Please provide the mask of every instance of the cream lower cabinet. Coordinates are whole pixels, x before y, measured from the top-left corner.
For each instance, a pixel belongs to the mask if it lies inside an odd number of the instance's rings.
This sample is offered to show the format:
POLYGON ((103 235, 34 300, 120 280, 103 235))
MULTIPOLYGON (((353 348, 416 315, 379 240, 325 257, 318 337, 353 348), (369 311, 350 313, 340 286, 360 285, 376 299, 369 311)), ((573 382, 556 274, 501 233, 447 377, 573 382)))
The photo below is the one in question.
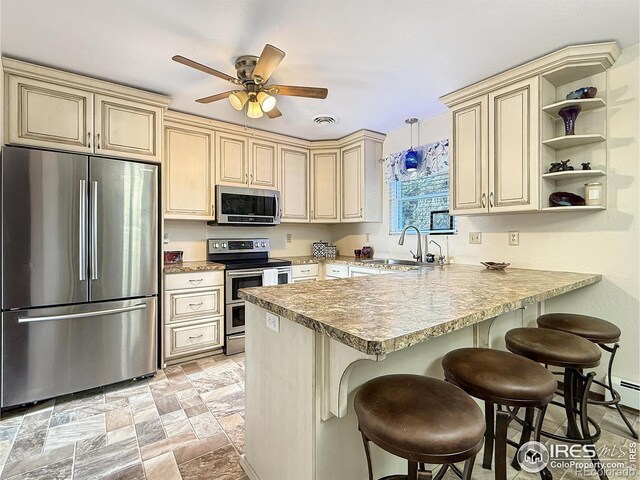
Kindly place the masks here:
POLYGON ((169 98, 134 89, 61 71, 4 58, 3 63, 6 83, 5 94, 6 112, 5 125, 6 143, 105 156, 121 157, 159 163, 161 159, 162 114, 169 102, 169 98))
POLYGON ((94 144, 96 153, 102 155, 126 156, 126 157, 140 160, 161 161, 161 132, 162 108, 142 104, 118 98, 101 95, 95 95, 95 135, 94 144))
POLYGON ((538 76, 504 87, 452 107, 451 112, 452 137, 451 160, 451 214, 468 214, 530 211, 538 209, 538 170, 539 166, 538 135, 538 76))
POLYGON ((206 272, 165 274, 165 283, 163 317, 164 351, 163 357, 165 362, 182 361, 186 358, 208 354, 221 349, 224 341, 224 275, 222 271, 204 271, 206 272))
POLYGON ((310 169, 309 152, 308 150, 286 145, 279 145, 279 153, 281 177, 280 185, 282 222, 301 223, 308 223, 310 219, 310 213, 309 204, 310 196, 309 187, 310 169))
POLYGON ((349 266, 345 264, 341 264, 325 263, 324 276, 325 280, 332 280, 344 278, 349 278, 349 266))
POLYGON ((166 121, 164 129, 164 183, 165 187, 164 202, 165 219, 201 219, 210 220, 214 218, 214 132, 209 129, 166 121))
POLYGON ((382 157, 382 142, 367 139, 346 146, 341 149, 340 183, 341 187, 341 222, 382 222, 382 169, 380 161, 382 157))
POLYGON ((310 214, 311 222, 322 223, 336 223, 340 221, 340 153, 338 149, 330 150, 311 150, 311 209, 310 214))
POLYGON ((319 264, 304 264, 302 265, 294 265, 292 268, 292 279, 291 283, 308 283, 317 281, 319 278, 319 264))

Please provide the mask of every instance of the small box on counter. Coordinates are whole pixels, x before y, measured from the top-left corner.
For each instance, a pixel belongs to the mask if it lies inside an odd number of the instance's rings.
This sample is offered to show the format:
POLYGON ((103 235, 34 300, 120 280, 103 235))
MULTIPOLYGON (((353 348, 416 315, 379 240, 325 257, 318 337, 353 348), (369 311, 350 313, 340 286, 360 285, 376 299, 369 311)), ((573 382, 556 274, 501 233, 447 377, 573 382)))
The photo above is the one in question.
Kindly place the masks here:
POLYGON ((164 251, 164 263, 167 264, 171 264, 182 263, 183 261, 183 251, 164 251))

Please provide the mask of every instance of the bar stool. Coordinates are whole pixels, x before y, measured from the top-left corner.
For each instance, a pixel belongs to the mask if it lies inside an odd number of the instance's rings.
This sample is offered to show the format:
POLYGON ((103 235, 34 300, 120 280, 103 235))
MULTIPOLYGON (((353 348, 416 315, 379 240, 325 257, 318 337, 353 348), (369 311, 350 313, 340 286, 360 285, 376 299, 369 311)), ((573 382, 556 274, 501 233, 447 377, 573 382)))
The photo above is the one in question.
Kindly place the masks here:
MULTIPOLYGON (((354 405, 363 442, 367 461, 369 480, 373 480, 373 475, 369 442, 373 442, 384 450, 408 461, 408 475, 391 475, 379 480, 405 479, 418 480, 419 465, 426 463, 443 465, 434 479, 441 479, 449 467, 464 480, 470 480, 476 453, 481 449, 484 430, 482 412, 470 396, 457 387, 440 380, 418 375, 397 374, 384 376, 369 381, 360 388, 355 397, 354 405), (451 464, 465 461, 463 473, 451 464)), ((420 473, 420 479, 432 479, 432 472, 420 473)))
MULTIPOLYGON (((564 400, 562 404, 552 400, 552 404, 564 407, 567 418, 567 429, 566 436, 558 435, 542 430, 541 435, 562 442, 593 446, 602 434, 598 424, 588 416, 587 399, 595 372, 583 374, 583 369, 595 367, 599 364, 601 353, 597 346, 584 338, 565 332, 542 328, 517 328, 508 331, 505 337, 507 350, 546 365, 564 368, 564 400), (590 432, 590 424, 594 429, 595 434, 590 432), (577 417, 579 417, 580 427, 578 427, 577 417)), ((600 478, 604 480, 608 479, 594 448, 591 459, 600 478)))
POLYGON ((621 333, 620 329, 612 323, 597 317, 578 314, 564 313, 552 313, 540 316, 537 321, 539 327, 561 331, 577 335, 592 342, 610 354, 606 378, 606 384, 594 379, 594 383, 606 389, 611 395, 612 400, 600 400, 588 399, 588 403, 606 406, 614 406, 629 430, 634 439, 639 439, 638 435, 620 407, 620 394, 613 388, 612 379, 612 366, 619 344, 621 333))
MULTIPOLYGON (((553 374, 540 365, 528 359, 508 352, 483 348, 461 348, 448 353, 443 357, 442 364, 446 380, 458 386, 471 395, 485 402, 485 413, 486 429, 484 447, 483 468, 490 469, 492 461, 495 441, 495 480, 505 480, 507 476, 506 463, 508 443, 518 448, 528 442, 533 429, 534 440, 539 441, 545 413, 548 403, 552 400, 557 384, 553 374), (508 407, 519 408, 527 408, 527 422, 524 426, 522 439, 520 443, 511 442, 507 437, 507 431, 510 421, 515 417, 508 407), (496 419, 494 428, 494 417, 496 404, 498 406, 496 419), (534 425, 534 409, 539 411, 534 425)), ((541 478, 547 479, 553 478, 547 468, 540 472, 541 478)))

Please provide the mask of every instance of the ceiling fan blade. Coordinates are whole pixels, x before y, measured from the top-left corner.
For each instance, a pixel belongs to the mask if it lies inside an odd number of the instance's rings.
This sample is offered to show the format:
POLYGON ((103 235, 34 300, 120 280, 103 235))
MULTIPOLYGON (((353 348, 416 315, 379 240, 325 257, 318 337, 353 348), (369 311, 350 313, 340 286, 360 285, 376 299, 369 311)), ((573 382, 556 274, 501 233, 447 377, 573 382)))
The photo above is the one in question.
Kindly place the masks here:
POLYGON ((253 78, 257 83, 262 84, 266 83, 279 64, 285 56, 285 52, 269 44, 266 44, 253 71, 253 78))
POLYGON ((228 98, 230 94, 234 92, 235 91, 228 91, 221 93, 201 98, 196 100, 196 102, 206 104, 214 102, 220 100, 228 98))
POLYGON ((216 70, 187 58, 180 55, 176 55, 171 58, 177 62, 190 67, 228 81, 235 84, 240 84, 239 80, 236 78, 216 70))
POLYGON ((271 119, 274 119, 279 117, 283 115, 282 114, 280 110, 276 107, 273 107, 269 112, 265 112, 267 116, 271 119))
POLYGON ((321 99, 325 99, 328 94, 328 90, 324 88, 295 86, 279 85, 271 85, 266 89, 273 94, 283 95, 304 97, 321 99))

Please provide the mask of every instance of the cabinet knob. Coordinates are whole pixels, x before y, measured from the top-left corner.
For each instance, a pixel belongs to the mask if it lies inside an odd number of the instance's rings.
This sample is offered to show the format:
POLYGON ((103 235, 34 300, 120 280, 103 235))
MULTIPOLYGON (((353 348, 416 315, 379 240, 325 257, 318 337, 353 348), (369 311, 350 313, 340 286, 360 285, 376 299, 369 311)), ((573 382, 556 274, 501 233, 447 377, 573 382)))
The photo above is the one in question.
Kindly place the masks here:
POLYGON ((494 198, 494 194, 495 193, 491 192, 490 191, 489 200, 490 207, 494 207, 493 196, 494 198))
POLYGON ((99 149, 101 148, 100 141, 100 134, 99 132, 96 136, 96 148, 99 149))
POLYGON ((90 148, 91 148, 91 132, 87 132, 87 136, 88 140, 87 147, 90 148))
POLYGON ((486 194, 484 193, 482 193, 481 200, 481 207, 484 208, 486 207, 486 194))

